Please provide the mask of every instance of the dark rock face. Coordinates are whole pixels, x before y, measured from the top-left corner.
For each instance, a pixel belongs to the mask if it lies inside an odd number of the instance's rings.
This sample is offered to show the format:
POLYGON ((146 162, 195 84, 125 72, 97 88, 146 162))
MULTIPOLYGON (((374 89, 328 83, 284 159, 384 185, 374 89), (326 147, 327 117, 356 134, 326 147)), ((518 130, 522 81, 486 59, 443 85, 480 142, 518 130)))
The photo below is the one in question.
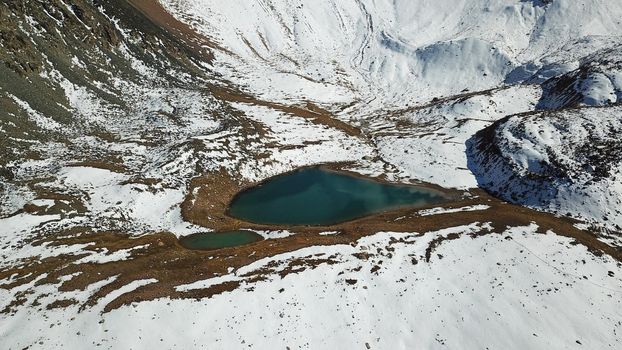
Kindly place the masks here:
POLYGON ((99 13, 86 1, 77 0, 70 7, 72 11, 68 10, 60 1, 53 0, 44 2, 13 1, 0 3, 0 41, 7 50, 2 50, 2 59, 5 65, 21 75, 32 73, 38 73, 43 63, 43 53, 59 55, 80 49, 91 51, 96 48, 109 50, 113 46, 119 43, 119 37, 112 23, 106 19, 99 13))
POLYGON ((14 177, 14 176, 11 170, 7 168, 3 167, 0 167, 0 176, 3 177, 8 180, 12 180, 14 177))
POLYGON ((546 6, 552 3, 555 0, 520 0, 523 2, 531 2, 536 6, 541 7, 546 6))

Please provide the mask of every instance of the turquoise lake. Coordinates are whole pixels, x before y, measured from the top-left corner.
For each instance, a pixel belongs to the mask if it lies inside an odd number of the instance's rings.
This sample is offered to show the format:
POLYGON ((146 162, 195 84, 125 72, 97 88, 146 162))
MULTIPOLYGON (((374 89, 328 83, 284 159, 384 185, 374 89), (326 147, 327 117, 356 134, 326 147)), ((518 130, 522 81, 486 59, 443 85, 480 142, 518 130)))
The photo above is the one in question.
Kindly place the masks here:
POLYGON ((254 223, 263 224, 296 225, 330 225, 381 212, 404 207, 426 206, 444 202, 448 199, 437 191, 417 186, 389 184, 315 167, 311 167, 271 178, 265 182, 240 193, 232 200, 228 212, 230 216, 254 223))

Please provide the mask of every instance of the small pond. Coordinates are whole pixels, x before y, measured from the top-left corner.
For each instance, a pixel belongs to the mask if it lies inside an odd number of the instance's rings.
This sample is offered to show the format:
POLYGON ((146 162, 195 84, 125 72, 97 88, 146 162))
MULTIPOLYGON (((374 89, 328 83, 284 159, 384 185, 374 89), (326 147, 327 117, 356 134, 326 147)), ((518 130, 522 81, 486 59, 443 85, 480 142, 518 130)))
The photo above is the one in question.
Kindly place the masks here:
POLYGON ((318 167, 311 167, 274 177, 261 184, 239 193, 232 201, 228 210, 229 215, 250 222, 261 224, 296 225, 330 225, 381 212, 402 207, 412 207, 432 205, 447 201, 447 197, 437 191, 418 186, 389 184, 328 170, 318 167))
POLYGON ((238 230, 236 231, 215 232, 196 234, 187 236, 180 239, 180 244, 186 248, 201 250, 212 250, 229 247, 239 246, 263 240, 262 236, 252 231, 242 230, 238 230))

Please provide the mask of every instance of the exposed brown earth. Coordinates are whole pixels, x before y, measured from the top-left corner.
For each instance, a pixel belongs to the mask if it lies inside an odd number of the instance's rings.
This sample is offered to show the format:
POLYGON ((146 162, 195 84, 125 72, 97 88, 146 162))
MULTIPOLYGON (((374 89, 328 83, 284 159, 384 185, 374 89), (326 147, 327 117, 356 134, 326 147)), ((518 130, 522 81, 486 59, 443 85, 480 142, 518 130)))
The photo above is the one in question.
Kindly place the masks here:
POLYGON ((363 132, 358 128, 346 123, 338 119, 329 111, 309 102, 302 106, 285 105, 280 103, 265 101, 257 98, 239 90, 217 86, 212 86, 209 91, 216 97, 225 101, 245 103, 261 106, 268 107, 275 110, 307 119, 317 124, 324 125, 344 132, 350 136, 360 136, 363 132))
POLYGON ((162 5, 156 0, 127 0, 133 7, 139 11, 155 24, 162 28, 167 29, 169 33, 197 52, 209 62, 214 58, 211 49, 217 48, 223 50, 208 38, 198 33, 186 24, 178 20, 164 9, 162 5))

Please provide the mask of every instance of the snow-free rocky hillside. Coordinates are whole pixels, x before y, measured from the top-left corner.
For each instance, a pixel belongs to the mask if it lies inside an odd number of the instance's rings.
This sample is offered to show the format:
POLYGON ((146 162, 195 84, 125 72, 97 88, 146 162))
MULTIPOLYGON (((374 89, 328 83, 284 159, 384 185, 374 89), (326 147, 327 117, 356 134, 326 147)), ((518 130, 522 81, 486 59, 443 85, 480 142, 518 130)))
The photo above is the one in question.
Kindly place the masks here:
POLYGON ((346 349, 616 349, 622 346, 622 262, 622 0, 10 0, 0 2, 0 349, 191 349, 346 349), (450 193, 457 200, 441 207, 401 210, 334 227, 258 227, 224 215, 229 196, 251 184, 298 167, 337 162, 341 169, 402 183, 421 183, 450 193), (185 249, 178 243, 181 236, 220 230, 255 229, 266 239, 246 246, 208 252, 185 249))

